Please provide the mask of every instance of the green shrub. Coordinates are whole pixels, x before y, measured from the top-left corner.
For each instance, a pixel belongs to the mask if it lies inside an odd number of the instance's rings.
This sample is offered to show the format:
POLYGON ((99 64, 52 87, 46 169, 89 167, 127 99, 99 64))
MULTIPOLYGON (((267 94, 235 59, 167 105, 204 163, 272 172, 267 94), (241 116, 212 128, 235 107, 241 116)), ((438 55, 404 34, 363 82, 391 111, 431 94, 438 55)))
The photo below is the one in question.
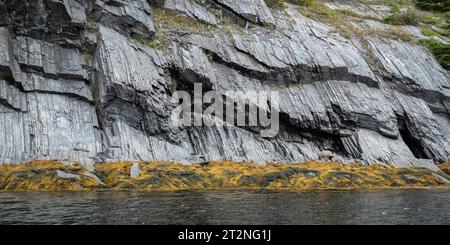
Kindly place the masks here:
POLYGON ((425 39, 420 41, 420 45, 421 44, 429 49, 431 53, 435 56, 436 60, 446 69, 450 69, 450 46, 449 44, 445 44, 433 39, 425 39))
POLYGON ((430 15, 424 15, 421 20, 422 22, 426 24, 430 24, 438 26, 443 24, 443 21, 440 19, 434 16, 430 15))
POLYGON ((287 0, 287 2, 298 5, 303 6, 310 6, 316 1, 314 0, 287 0))
POLYGON ((365 36, 366 35, 375 35, 382 38, 391 39, 401 40, 406 42, 410 42, 415 40, 414 36, 410 33, 402 28, 394 27, 390 27, 390 28, 383 30, 385 29, 371 29, 364 31, 365 36))
POLYGON ((437 32, 432 29, 428 28, 422 28, 421 31, 422 35, 427 36, 441 36, 440 33, 437 32))
POLYGON ((302 6, 310 6, 316 1, 314 0, 265 0, 266 4, 270 7, 276 9, 282 9, 284 6, 284 2, 286 2, 297 5, 302 6))
POLYGON ((418 25, 421 18, 421 16, 415 10, 409 9, 408 11, 402 12, 394 13, 388 16, 383 19, 383 23, 387 24, 396 25, 418 25))
POLYGON ((150 48, 155 49, 164 49, 165 47, 164 43, 163 43, 158 40, 152 41, 140 36, 138 36, 134 35, 136 36, 131 36, 132 39, 137 42, 150 48))
POLYGON ((86 23, 85 28, 86 26, 86 31, 91 33, 95 33, 97 32, 99 28, 98 23, 92 20, 88 20, 86 23))
POLYGON ((445 12, 450 11, 450 0, 417 0, 415 5, 424 10, 436 11, 445 12))
POLYGON ((90 66, 91 64, 92 59, 92 55, 87 51, 85 51, 87 50, 83 51, 83 55, 85 63, 85 65, 90 66))
POLYGON ((265 0, 266 3, 268 7, 275 9, 282 9, 284 6, 284 1, 282 0, 265 0))

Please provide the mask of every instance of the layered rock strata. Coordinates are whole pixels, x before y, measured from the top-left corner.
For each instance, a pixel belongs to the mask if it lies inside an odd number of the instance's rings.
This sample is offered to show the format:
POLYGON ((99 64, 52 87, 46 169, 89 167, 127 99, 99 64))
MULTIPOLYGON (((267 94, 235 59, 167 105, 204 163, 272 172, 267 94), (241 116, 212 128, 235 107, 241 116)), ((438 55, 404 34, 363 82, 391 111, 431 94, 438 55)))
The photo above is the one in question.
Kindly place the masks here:
POLYGON ((346 163, 357 161, 365 164, 380 163, 401 167, 416 166, 437 169, 433 162, 450 161, 450 79, 448 71, 441 67, 426 49, 413 43, 379 37, 349 38, 334 32, 331 26, 301 15, 296 6, 288 4, 283 11, 270 9, 264 1, 199 1, 59 0, 9 1, 0 1, 0 163, 19 163, 37 159, 68 159, 86 163, 121 160, 144 161, 201 162, 205 161, 270 162, 292 163, 318 159, 320 152, 327 150, 337 153, 336 160, 346 163), (278 91, 280 95, 280 132, 275 138, 261 138, 256 128, 236 126, 178 127, 169 122, 176 104, 169 98, 178 89, 192 89, 195 83, 201 83, 209 90, 216 90, 226 98, 228 91, 278 91))

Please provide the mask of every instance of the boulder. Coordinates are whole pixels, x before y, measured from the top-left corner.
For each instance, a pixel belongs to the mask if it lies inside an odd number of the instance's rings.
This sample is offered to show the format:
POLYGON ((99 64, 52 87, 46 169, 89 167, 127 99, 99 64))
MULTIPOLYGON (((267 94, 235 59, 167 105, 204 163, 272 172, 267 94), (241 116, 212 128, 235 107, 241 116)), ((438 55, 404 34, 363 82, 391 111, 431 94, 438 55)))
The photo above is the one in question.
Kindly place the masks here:
POLYGON ((134 163, 131 168, 130 171, 130 177, 133 178, 139 177, 141 175, 141 171, 139 165, 139 163, 134 163))
POLYGON ((63 172, 65 171, 57 170, 56 171, 56 175, 58 178, 67 179, 80 179, 81 177, 82 176, 74 174, 63 172))

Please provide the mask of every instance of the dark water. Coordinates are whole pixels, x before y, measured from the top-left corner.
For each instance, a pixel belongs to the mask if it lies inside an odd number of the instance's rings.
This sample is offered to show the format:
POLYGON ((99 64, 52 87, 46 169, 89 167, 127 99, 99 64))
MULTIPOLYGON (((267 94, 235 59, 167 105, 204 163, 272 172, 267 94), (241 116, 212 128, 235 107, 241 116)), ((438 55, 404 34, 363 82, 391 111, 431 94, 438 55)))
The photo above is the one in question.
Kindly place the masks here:
POLYGON ((0 224, 450 224, 450 190, 387 190, 365 191, 308 191, 300 192, 278 191, 260 191, 240 190, 238 191, 193 191, 171 192, 109 192, 67 193, 0 193, 0 224))

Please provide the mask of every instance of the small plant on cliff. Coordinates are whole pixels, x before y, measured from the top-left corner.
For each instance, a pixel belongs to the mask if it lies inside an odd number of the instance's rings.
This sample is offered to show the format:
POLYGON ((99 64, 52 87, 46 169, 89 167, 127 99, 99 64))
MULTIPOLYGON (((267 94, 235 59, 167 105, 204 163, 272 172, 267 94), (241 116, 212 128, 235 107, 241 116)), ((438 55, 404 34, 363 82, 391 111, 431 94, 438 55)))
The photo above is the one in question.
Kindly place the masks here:
POLYGON ((415 5, 424 10, 434 11, 438 11, 445 12, 450 11, 450 1, 448 0, 417 0, 415 5))
POLYGON ((349 38, 356 35, 360 35, 361 31, 359 27, 350 21, 348 21, 349 18, 358 16, 358 14, 353 11, 349 10, 341 10, 333 9, 329 7, 325 4, 321 2, 315 1, 305 3, 302 7, 298 8, 302 15, 320 22, 326 23, 335 28, 332 32, 338 32, 343 36, 349 38))
POLYGON ((415 37, 410 33, 401 28, 395 27, 391 27, 387 29, 372 29, 364 30, 363 33, 365 35, 376 35, 376 36, 388 39, 392 39, 401 40, 407 42, 415 41, 415 37))
POLYGON ((91 69, 92 57, 92 56, 88 51, 84 50, 83 53, 84 60, 85 64, 88 68, 89 69, 91 69))
POLYGON ((435 56, 436 60, 446 69, 450 69, 450 45, 442 43, 434 39, 425 39, 420 41, 420 45, 421 44, 429 49, 431 53, 435 56))
POLYGON ((198 21, 187 16, 176 12, 169 11, 165 9, 155 7, 152 8, 154 17, 154 21, 157 28, 164 29, 168 29, 176 31, 184 31, 188 30, 192 32, 200 32, 203 34, 212 32, 215 28, 214 26, 198 21))
POLYGON ((268 6, 274 9, 280 9, 284 8, 284 4, 285 2, 296 5, 303 6, 312 6, 315 2, 315 0, 265 0, 265 1, 267 5, 268 6))
POLYGON ((431 24, 436 26, 440 26, 444 24, 442 20, 441 19, 434 16, 430 14, 425 14, 422 18, 422 22, 426 24, 431 24))
POLYGON ((303 6, 312 6, 315 2, 315 0, 288 0, 286 1, 292 4, 303 6))
POLYGON ((87 32, 94 33, 96 33, 97 32, 99 28, 98 23, 93 20, 89 19, 86 23, 85 27, 87 32))
POLYGON ((444 172, 448 175, 450 176, 450 162, 446 162, 448 163, 444 163, 440 165, 439 166, 443 172, 444 172))
POLYGON ((430 28, 422 28, 421 30, 421 34, 425 36, 435 36, 439 37, 441 36, 440 33, 439 33, 436 31, 430 28))
POLYGON ((275 9, 280 9, 284 8, 284 1, 282 0, 265 0, 266 3, 268 7, 275 9))
POLYGON ((394 13, 390 15, 383 19, 384 24, 399 25, 418 25, 420 21, 421 17, 419 13, 415 10, 411 9, 406 10, 408 11, 402 12, 394 13))
POLYGON ((164 49, 165 47, 164 43, 157 40, 153 41, 151 41, 143 37, 134 35, 136 36, 132 36, 132 39, 141 44, 153 49, 164 49))

